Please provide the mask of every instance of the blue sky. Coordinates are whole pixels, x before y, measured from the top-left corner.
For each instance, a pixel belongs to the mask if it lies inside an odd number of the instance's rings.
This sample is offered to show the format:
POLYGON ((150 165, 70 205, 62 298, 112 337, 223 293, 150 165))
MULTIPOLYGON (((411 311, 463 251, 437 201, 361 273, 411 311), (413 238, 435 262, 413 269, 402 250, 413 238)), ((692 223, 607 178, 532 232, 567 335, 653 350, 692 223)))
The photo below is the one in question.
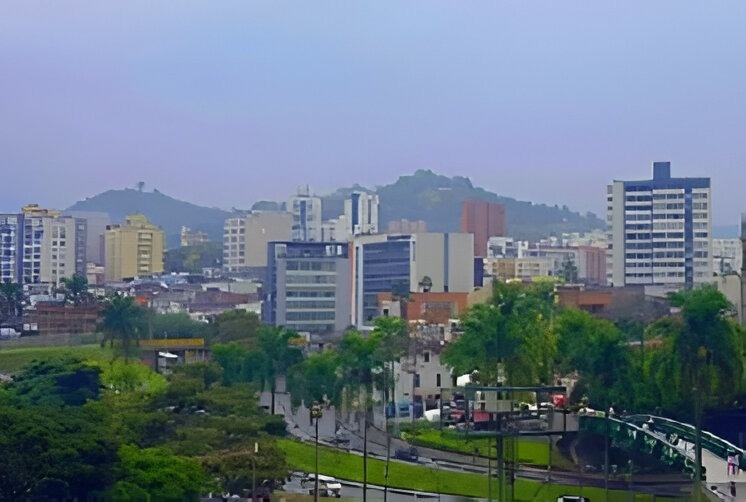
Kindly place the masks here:
POLYGON ((606 184, 615 179, 650 178, 652 161, 671 160, 673 175, 712 177, 715 224, 736 224, 745 208, 746 150, 743 124, 746 113, 746 2, 559 2, 553 1, 429 2, 35 2, 3 2, 0 18, 0 160, 0 211, 14 211, 29 201, 58 209, 111 188, 133 187, 139 180, 172 196, 207 206, 245 207, 259 199, 284 199, 299 185, 309 184, 318 194, 357 182, 367 186, 386 184, 419 168, 470 177, 475 184, 506 196, 604 213, 606 184))

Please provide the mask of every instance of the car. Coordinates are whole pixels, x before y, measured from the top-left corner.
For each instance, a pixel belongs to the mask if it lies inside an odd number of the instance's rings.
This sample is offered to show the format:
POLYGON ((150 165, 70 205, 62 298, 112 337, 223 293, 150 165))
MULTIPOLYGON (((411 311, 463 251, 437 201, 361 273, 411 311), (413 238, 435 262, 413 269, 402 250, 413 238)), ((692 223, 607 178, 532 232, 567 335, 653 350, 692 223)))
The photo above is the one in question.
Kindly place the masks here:
POLYGON ((563 495, 557 498, 557 502, 590 502, 590 499, 586 497, 573 495, 563 495))
MULTIPOLYGON (((319 496, 324 497, 331 497, 340 498, 342 486, 336 478, 329 476, 318 474, 318 482, 319 496)), ((314 496, 316 476, 313 472, 304 476, 301 481, 301 487, 306 488, 310 487, 308 494, 314 496)))

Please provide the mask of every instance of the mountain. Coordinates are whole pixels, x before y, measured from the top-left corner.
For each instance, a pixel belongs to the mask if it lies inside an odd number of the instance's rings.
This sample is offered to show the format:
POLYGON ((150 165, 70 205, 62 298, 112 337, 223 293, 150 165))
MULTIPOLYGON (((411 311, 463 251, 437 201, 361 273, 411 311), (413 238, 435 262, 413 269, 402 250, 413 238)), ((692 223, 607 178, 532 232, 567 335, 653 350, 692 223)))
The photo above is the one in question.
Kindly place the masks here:
MULTIPOLYGON (((425 170, 418 170, 412 175, 401 176, 395 183, 366 191, 378 193, 380 202, 379 226, 385 230, 388 221, 403 219, 427 221, 428 230, 440 232, 459 231, 460 227, 461 204, 465 201, 474 199, 500 203, 505 207, 507 234, 522 240, 534 240, 550 235, 558 235, 564 232, 584 232, 605 228, 605 222, 592 213, 582 214, 571 211, 565 206, 561 207, 522 201, 496 194, 474 186, 468 178, 458 176, 451 178, 425 170)), ((343 210, 342 201, 354 190, 367 190, 363 187, 358 186, 347 189, 340 189, 323 199, 324 219, 339 215, 343 210)))
POLYGON ((180 242, 180 235, 182 226, 187 226, 193 230, 207 232, 215 242, 222 242, 224 221, 231 216, 230 212, 214 208, 208 208, 175 199, 155 190, 148 192, 132 189, 110 190, 76 203, 67 210, 72 211, 95 211, 108 213, 114 223, 123 223, 126 215, 134 213, 141 213, 145 215, 155 224, 161 227, 164 231, 168 247, 178 247, 180 242))
MULTIPOLYGON (((584 232, 605 227, 605 222, 591 213, 583 214, 571 211, 566 207, 550 206, 504 197, 474 186, 468 178, 459 176, 450 178, 427 170, 418 170, 414 174, 401 176, 395 183, 370 189, 358 185, 340 189, 323 197, 323 217, 328 220, 344 213, 344 201, 352 191, 358 190, 378 193, 380 200, 380 228, 385 231, 388 221, 403 219, 427 221, 428 230, 439 232, 458 231, 460 226, 461 203, 466 200, 476 199, 502 203, 505 207, 508 235, 519 239, 532 240, 565 232, 584 232)), ((134 189, 108 191, 74 204, 67 210, 107 212, 115 223, 123 222, 126 215, 137 212, 143 213, 154 223, 165 230, 168 247, 178 247, 181 227, 186 225, 193 230, 207 232, 215 242, 222 242, 224 220, 234 214, 228 211, 199 206, 172 198, 156 190, 146 192, 134 189)), ((270 201, 258 201, 253 208, 267 210, 279 209, 281 204, 270 201)))

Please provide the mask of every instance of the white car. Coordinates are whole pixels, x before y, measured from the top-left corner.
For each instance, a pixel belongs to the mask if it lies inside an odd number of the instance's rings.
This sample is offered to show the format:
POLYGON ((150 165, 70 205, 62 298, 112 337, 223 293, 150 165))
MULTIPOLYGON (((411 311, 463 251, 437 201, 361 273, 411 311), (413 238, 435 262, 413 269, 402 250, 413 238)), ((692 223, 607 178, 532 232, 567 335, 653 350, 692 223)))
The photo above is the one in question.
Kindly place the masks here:
MULTIPOLYGON (((340 482, 333 477, 319 474, 318 479, 319 496, 324 497, 331 497, 340 498, 342 486, 340 482)), ((305 476, 301 481, 301 487, 305 488, 309 488, 309 494, 314 495, 316 475, 312 473, 305 476)))

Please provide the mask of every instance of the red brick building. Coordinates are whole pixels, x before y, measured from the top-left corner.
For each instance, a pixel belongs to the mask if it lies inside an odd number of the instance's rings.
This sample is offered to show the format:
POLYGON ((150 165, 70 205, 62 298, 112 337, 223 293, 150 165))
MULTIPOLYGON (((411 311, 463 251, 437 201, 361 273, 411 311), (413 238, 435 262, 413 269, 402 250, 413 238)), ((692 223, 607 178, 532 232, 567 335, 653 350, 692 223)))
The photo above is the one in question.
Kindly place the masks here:
POLYGON ((465 233, 472 233, 474 236, 474 257, 485 257, 487 254, 487 248, 489 237, 505 236, 506 232, 505 215, 505 210, 502 204, 479 200, 463 201, 462 207, 461 222, 461 231, 465 233))

